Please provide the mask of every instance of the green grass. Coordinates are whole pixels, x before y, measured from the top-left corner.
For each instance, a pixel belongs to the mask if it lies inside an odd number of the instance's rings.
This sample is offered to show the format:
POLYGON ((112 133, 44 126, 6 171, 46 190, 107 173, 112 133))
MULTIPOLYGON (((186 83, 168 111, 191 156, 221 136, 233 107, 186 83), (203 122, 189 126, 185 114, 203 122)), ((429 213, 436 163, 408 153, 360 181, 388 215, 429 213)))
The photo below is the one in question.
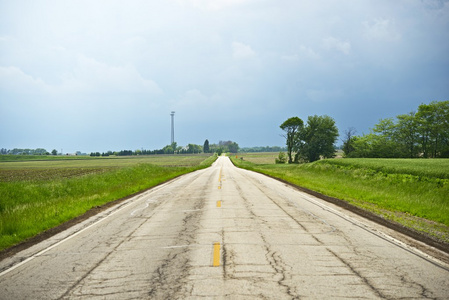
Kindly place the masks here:
POLYGON ((244 160, 232 158, 237 166, 267 174, 332 197, 338 198, 414 229, 431 235, 445 242, 449 242, 449 160, 387 159, 331 159, 318 161, 313 163, 296 165, 276 165, 272 163, 256 163, 263 158, 253 159, 242 154, 244 160))
POLYGON ((82 160, 0 162, 0 251, 39 233, 80 215, 92 208, 154 186, 177 176, 183 174, 206 167, 212 164, 216 157, 196 155, 189 156, 174 155, 170 156, 156 156, 125 158, 103 158, 82 160))

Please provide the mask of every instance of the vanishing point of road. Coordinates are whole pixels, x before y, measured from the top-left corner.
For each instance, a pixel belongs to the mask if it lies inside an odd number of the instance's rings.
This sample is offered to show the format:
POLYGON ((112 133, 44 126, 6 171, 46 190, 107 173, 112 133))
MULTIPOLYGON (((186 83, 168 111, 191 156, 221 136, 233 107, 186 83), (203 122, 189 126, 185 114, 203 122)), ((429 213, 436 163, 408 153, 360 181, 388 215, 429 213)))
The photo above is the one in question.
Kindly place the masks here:
POLYGON ((0 299, 323 299, 348 298, 363 299, 449 299, 449 269, 448 265, 398 241, 368 221, 269 177, 234 167, 228 157, 219 157, 212 167, 185 175, 138 195, 83 222, 51 238, 0 262, 0 299))

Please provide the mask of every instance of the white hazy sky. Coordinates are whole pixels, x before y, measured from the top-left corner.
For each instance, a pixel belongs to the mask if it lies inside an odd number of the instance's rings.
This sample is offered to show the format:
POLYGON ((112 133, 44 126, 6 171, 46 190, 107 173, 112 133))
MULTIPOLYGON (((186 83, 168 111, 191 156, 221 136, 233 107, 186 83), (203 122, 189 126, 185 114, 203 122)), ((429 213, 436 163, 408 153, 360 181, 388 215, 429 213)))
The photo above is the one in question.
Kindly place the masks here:
POLYGON ((439 100, 449 100, 449 3, 445 0, 260 0, 66 1, 6 1, 0 0, 0 148, 44 148, 67 152, 81 151, 85 152, 130 149, 158 149, 170 143, 170 111, 175 110, 175 139, 180 146, 190 143, 202 144, 206 138, 213 144, 221 140, 234 140, 241 146, 285 145, 279 125, 289 117, 296 116, 306 120, 309 115, 328 115, 334 118, 341 133, 354 126, 359 134, 366 133, 381 119, 416 110, 419 104, 439 100))

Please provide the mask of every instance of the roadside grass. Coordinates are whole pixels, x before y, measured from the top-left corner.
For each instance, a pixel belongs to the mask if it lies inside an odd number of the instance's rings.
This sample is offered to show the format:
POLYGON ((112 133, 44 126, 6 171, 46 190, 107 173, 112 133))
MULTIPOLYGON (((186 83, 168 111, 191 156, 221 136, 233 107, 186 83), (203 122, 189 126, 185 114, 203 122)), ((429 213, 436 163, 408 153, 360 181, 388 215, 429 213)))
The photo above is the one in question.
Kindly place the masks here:
POLYGON ((217 156, 188 156, 174 155, 172 156, 152 156, 136 158, 84 160, 47 161, 0 163, 0 251, 20 242, 50 228, 57 226, 84 213, 90 209, 127 196, 154 186, 180 175, 210 166, 217 156))
POLYGON ((449 242, 449 160, 439 159, 426 160, 412 159, 329 159, 306 164, 293 165, 268 163, 262 164, 256 162, 259 161, 243 154, 244 160, 232 158, 236 166, 266 174, 318 192, 326 195, 344 200, 354 205, 401 224, 405 226, 430 235, 444 242, 449 242))

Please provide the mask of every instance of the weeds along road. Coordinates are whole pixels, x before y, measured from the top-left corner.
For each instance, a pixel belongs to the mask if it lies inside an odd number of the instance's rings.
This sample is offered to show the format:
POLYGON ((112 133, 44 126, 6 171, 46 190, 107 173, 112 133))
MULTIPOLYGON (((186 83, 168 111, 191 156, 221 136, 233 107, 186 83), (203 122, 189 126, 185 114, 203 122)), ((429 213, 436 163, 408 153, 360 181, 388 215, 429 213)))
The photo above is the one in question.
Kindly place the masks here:
POLYGON ((220 157, 212 167, 186 175, 137 196, 48 240, 0 262, 0 299, 196 299, 200 298, 231 299, 370 298, 398 299, 403 298, 449 298, 449 269, 445 264, 420 254, 411 249, 401 245, 363 221, 332 207, 319 200, 265 176, 234 167, 227 157, 220 157))

